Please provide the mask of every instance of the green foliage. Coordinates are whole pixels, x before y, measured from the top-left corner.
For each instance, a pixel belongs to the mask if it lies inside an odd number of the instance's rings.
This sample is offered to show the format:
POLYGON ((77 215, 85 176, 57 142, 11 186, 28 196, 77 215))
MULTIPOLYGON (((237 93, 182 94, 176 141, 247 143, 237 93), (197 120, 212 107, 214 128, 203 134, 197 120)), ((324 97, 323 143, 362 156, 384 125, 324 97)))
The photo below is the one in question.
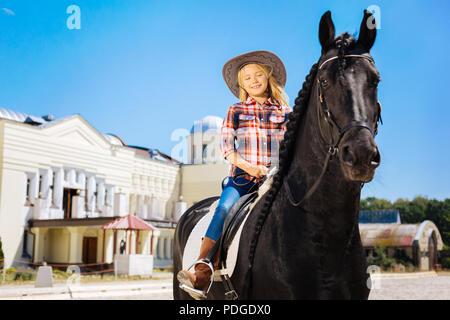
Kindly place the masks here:
POLYGON ((29 281, 34 279, 35 278, 35 274, 32 272, 23 271, 19 271, 14 274, 14 278, 12 278, 16 281, 20 280, 25 281, 29 281))
POLYGON ((360 210, 385 210, 392 209, 392 203, 388 200, 382 199, 378 199, 374 197, 369 197, 361 200, 360 205, 360 210))
POLYGON ((374 256, 368 258, 368 263, 373 265, 377 265, 383 268, 384 269, 388 269, 392 268, 396 265, 396 261, 394 258, 390 258, 387 256, 387 252, 386 247, 381 245, 377 245, 374 249, 374 256))
POLYGON ((443 268, 448 269, 450 269, 450 257, 447 257, 442 259, 442 263, 441 263, 443 268))
POLYGON ((402 223, 420 223, 425 220, 429 220, 435 223, 441 234, 444 244, 448 246, 450 245, 450 197, 442 201, 434 199, 430 199, 422 196, 418 196, 411 200, 400 198, 393 203, 385 199, 378 199, 374 197, 369 197, 360 201, 360 210, 382 210, 393 209, 399 211, 402 223))

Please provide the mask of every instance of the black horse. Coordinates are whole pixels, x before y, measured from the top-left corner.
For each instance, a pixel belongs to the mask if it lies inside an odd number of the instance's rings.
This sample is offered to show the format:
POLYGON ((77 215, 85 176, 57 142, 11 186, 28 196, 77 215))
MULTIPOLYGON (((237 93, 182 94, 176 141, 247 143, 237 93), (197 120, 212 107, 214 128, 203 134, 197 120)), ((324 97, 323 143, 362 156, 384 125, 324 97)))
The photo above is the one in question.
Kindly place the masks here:
MULTIPOLYGON (((231 279, 240 299, 367 299, 369 295, 367 265, 359 233, 358 220, 360 194, 363 183, 371 181, 380 162, 380 156, 374 138, 376 133, 381 110, 377 100, 377 85, 379 81, 379 74, 369 53, 376 36, 376 29, 369 26, 368 21, 374 17, 365 10, 358 41, 346 32, 335 38, 334 26, 329 10, 321 18, 319 32, 322 53, 318 62, 313 65, 296 99, 293 111, 290 115, 286 133, 280 145, 279 171, 275 176, 271 187, 256 205, 245 223, 241 238, 237 263, 231 279)), ((190 299, 188 295, 178 288, 177 273, 182 267, 182 256, 188 234, 203 214, 192 214, 194 208, 208 207, 215 198, 211 198, 197 204, 182 216, 175 232, 174 255, 174 299, 190 299)), ((224 299, 224 290, 221 283, 215 282, 209 294, 209 299, 224 299)))

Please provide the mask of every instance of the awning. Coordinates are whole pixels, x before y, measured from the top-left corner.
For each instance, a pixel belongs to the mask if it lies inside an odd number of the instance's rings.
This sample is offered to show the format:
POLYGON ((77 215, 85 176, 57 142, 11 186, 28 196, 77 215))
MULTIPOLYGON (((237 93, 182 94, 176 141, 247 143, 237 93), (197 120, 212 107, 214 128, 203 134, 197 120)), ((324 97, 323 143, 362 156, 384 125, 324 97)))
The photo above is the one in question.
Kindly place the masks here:
POLYGON ((153 231, 157 230, 157 228, 141 219, 131 214, 121 217, 116 219, 102 226, 101 225, 101 229, 109 230, 113 229, 118 230, 144 230, 153 231))

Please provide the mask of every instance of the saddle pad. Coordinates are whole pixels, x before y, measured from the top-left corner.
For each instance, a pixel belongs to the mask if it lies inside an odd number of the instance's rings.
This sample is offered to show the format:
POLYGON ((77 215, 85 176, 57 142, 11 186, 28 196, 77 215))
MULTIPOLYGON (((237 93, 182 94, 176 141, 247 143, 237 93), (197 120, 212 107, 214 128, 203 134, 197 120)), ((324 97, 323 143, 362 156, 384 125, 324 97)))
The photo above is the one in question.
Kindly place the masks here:
MULTIPOLYGON (((200 251, 201 242, 211 221, 216 207, 217 207, 219 200, 216 200, 211 206, 209 212, 201 219, 199 221, 193 229, 186 243, 183 254, 183 269, 185 270, 197 261, 198 255, 200 251)), ((234 270, 237 258, 240 237, 243 227, 248 216, 247 215, 235 235, 228 250, 227 258, 226 262, 227 268, 220 270, 216 270, 214 277, 214 281, 221 281, 220 274, 226 273, 231 277, 234 270)))
MULTIPOLYGON (((202 218, 199 221, 192 230, 184 248, 183 257, 183 270, 187 270, 192 264, 196 262, 200 251, 200 247, 202 243, 202 239, 205 235, 214 213, 219 202, 219 199, 218 199, 212 203, 207 214, 202 218)), ((214 281, 223 281, 220 277, 221 274, 227 274, 230 278, 233 274, 234 268, 236 264, 242 230, 249 215, 255 205, 270 188, 272 184, 272 179, 273 173, 269 177, 258 190, 258 196, 256 200, 254 200, 250 207, 249 212, 245 217, 235 235, 227 251, 226 268, 221 270, 217 270, 214 274, 214 281)))

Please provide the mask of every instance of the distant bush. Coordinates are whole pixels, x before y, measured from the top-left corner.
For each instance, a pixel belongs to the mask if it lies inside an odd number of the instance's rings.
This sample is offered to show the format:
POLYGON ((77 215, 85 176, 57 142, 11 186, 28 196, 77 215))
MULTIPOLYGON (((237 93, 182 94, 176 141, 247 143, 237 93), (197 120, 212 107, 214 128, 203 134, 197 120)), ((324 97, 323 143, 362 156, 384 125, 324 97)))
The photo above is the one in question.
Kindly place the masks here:
POLYGON ((16 281, 20 280, 25 281, 29 281, 34 279, 34 273, 23 271, 18 271, 20 272, 16 272, 13 279, 16 281))
POLYGON ((377 265, 383 269, 392 269, 394 268, 396 264, 396 260, 393 258, 389 258, 387 255, 387 251, 385 246, 377 245, 374 249, 374 256, 368 258, 368 263, 373 265, 377 265))
POLYGON ((442 267, 446 269, 450 269, 450 257, 445 257, 447 258, 443 258, 442 261, 442 267))

